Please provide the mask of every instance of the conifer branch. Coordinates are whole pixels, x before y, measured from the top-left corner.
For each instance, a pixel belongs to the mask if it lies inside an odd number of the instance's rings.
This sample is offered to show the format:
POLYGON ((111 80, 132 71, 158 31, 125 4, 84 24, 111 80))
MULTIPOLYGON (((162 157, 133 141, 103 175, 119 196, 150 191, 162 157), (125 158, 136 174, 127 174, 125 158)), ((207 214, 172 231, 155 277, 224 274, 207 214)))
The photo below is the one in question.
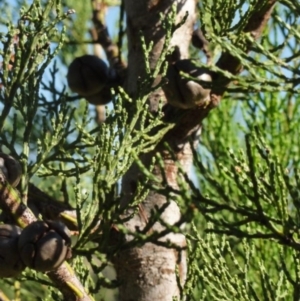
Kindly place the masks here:
POLYGON ((44 192, 30 182, 28 192, 28 202, 30 207, 31 204, 35 206, 40 214, 46 219, 59 220, 66 224, 70 230, 78 230, 77 219, 76 214, 76 210, 65 204, 55 199, 44 192))
MULTIPOLYGON (((57 286, 64 296, 65 300, 76 301, 93 301, 93 298, 87 293, 72 269, 68 263, 64 262, 59 268, 46 274, 49 276, 49 277, 55 284, 57 286)), ((32 212, 21 200, 17 191, 9 185, 2 175, 0 181, 0 206, 5 212, 10 213, 13 217, 17 225, 24 228, 31 223, 37 220, 37 219, 32 212)))
MULTIPOLYGON (((212 80, 217 84, 213 84, 211 93, 210 102, 203 107, 197 107, 183 112, 169 105, 167 105, 165 109, 166 115, 166 120, 172 120, 176 119, 179 120, 173 130, 168 133, 167 139, 172 141, 171 137, 185 137, 189 134, 191 130, 199 125, 209 113, 211 109, 215 108, 219 103, 230 81, 223 76, 215 73, 212 80)), ((263 5, 258 1, 256 5, 258 7, 250 18, 244 29, 244 33, 250 33, 251 37, 256 40, 260 37, 270 17, 277 0, 269 0, 263 5)), ((223 52, 217 64, 217 67, 223 70, 231 73, 235 75, 242 71, 241 63, 239 59, 228 52, 223 52)), ((250 51, 252 45, 248 42, 246 46, 246 52, 250 51)))
MULTIPOLYGON (((275 0, 268 0, 262 5, 259 0, 256 5, 257 9, 255 9, 252 15, 249 19, 243 31, 246 35, 248 33, 255 40, 260 38, 265 27, 267 23, 271 16, 274 7, 277 1, 275 0)), ((241 72, 243 67, 240 62, 239 58, 228 52, 223 52, 216 66, 223 70, 235 75, 241 72)), ((220 96, 224 93, 226 88, 230 81, 230 80, 222 78, 222 76, 217 75, 214 79, 219 82, 223 82, 221 86, 214 86, 212 90, 212 97, 220 100, 220 96)), ((244 48, 246 53, 250 51, 252 45, 249 41, 244 48)))
POLYGON ((111 67, 113 68, 121 75, 122 71, 125 69, 126 65, 121 59, 120 54, 119 56, 121 50, 119 48, 116 44, 114 44, 109 35, 108 30, 104 22, 103 12, 102 13, 101 8, 103 10, 105 5, 96 0, 92 0, 93 14, 92 20, 94 24, 96 33, 92 35, 94 35, 96 40, 103 48, 106 54, 107 58, 110 63, 111 67))

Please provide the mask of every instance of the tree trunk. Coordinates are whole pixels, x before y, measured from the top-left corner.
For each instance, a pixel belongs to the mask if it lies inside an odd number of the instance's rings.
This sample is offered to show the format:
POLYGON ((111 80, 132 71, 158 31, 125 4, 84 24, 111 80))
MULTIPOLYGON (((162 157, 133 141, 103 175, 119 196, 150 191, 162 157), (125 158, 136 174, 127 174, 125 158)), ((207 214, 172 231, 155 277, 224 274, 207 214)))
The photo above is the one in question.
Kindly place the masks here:
MULTIPOLYGON (((120 290, 120 301, 147 301, 160 300, 171 301, 175 297, 180 298, 180 288, 175 271, 177 266, 181 284, 183 284, 186 276, 186 260, 184 248, 186 244, 184 235, 171 233, 159 239, 163 242, 169 241, 180 248, 168 248, 151 243, 146 243, 140 247, 136 247, 120 252, 115 260, 117 275, 121 283, 120 290)), ((133 98, 136 94, 138 77, 144 78, 145 72, 145 66, 139 34, 140 30, 145 38, 147 45, 151 40, 154 44, 150 57, 150 66, 154 68, 162 50, 165 36, 165 31, 161 27, 159 12, 166 16, 170 13, 172 4, 177 3, 177 23, 181 20, 188 11, 188 19, 180 28, 176 30, 170 45, 179 47, 181 58, 188 58, 188 50, 196 17, 196 0, 182 0, 178 1, 164 0, 125 0, 125 8, 127 19, 128 53, 128 73, 125 83, 125 89, 133 98)), ((207 114, 208 108, 204 111, 199 108, 191 110, 186 110, 187 114, 170 133, 166 135, 163 142, 168 142, 175 154, 177 159, 188 173, 192 162, 192 154, 189 142, 189 137, 197 137, 200 128, 199 121, 207 114), (192 115, 192 119, 187 115, 192 115)), ((139 213, 126 223, 126 227, 131 231, 141 230, 145 227, 152 211, 166 204, 166 197, 153 191, 152 190, 141 205, 139 213)), ((154 152, 145 155, 141 158, 146 167, 155 153, 159 151, 164 160, 165 168, 168 184, 176 189, 177 167, 168 152, 164 151, 161 142, 154 152)), ((134 164, 123 179, 122 190, 124 195, 123 204, 129 202, 134 191, 139 177, 139 170, 134 164)), ((175 202, 171 201, 160 217, 171 226, 180 219, 180 210, 175 202)), ((158 98, 164 96, 161 90, 154 93, 150 98, 150 110, 156 110, 158 98)), ((169 120, 179 110, 167 104, 166 114, 165 118, 169 120)), ((160 232, 165 228, 157 221, 148 232, 160 232)), ((160 172, 157 166, 153 171, 159 178, 160 172)), ((133 238, 128 234, 125 240, 129 241, 133 238)))
MULTIPOLYGON (((178 247, 175 248, 167 248, 157 244, 147 243, 140 247, 136 247, 120 252, 115 262, 118 277, 121 282, 120 293, 120 301, 145 301, 159 300, 170 301, 175 297, 180 298, 180 287, 185 281, 187 266, 185 252, 178 250, 186 245, 184 235, 169 233, 159 240, 161 241, 169 241, 178 247), (180 285, 176 277, 176 268, 177 266, 180 280, 180 285)), ((181 59, 188 58, 188 49, 196 16, 195 9, 195 0, 180 0, 176 1, 164 0, 141 1, 124 0, 127 17, 128 51, 128 73, 125 83, 125 88, 130 95, 134 97, 136 92, 138 79, 144 77, 144 59, 138 33, 143 32, 146 42, 153 41, 154 46, 150 56, 150 66, 154 67, 160 55, 165 35, 159 21, 159 12, 165 17, 169 14, 172 4, 176 2, 177 6, 177 22, 181 20, 185 13, 189 14, 188 18, 184 25, 175 31, 171 44, 179 48, 181 59)), ((155 153, 159 152, 163 159, 168 184, 175 189, 178 187, 176 181, 178 174, 176 162, 180 163, 185 172, 189 172, 192 161, 192 153, 189 141, 197 142, 202 122, 212 108, 217 106, 224 92, 229 81, 223 79, 221 74, 213 74, 213 82, 222 82, 222 86, 213 84, 209 97, 204 104, 184 110, 173 107, 169 104, 164 104, 165 121, 174 121, 176 115, 176 126, 166 134, 162 141, 153 152, 142 157, 143 163, 147 166, 155 153), (163 143, 167 143, 175 155, 175 160, 163 147, 163 143)), ((140 207, 139 213, 126 223, 126 228, 133 232, 143 229, 152 212, 166 204, 166 198, 152 190, 140 207)), ((257 9, 244 28, 244 32, 250 32, 255 39, 259 38, 270 16, 276 0, 270 0, 262 6, 260 2, 257 3, 257 9)), ((139 176, 139 170, 134 164, 124 177, 122 189, 124 194, 123 203, 129 202, 137 184, 139 176)), ((222 69, 237 75, 241 70, 241 62, 230 53, 224 51, 216 65, 222 69)), ((171 201, 160 217, 171 226, 180 219, 180 211, 176 203, 171 201)), ((150 110, 155 110, 157 106, 157 100, 165 95, 161 90, 150 97, 150 110)), ((157 221, 149 231, 161 232, 164 228, 157 221)), ((153 171, 159 178, 160 172, 157 166, 153 171)), ((127 235, 126 240, 129 241, 133 238, 127 235)), ((249 44, 246 49, 249 50, 251 45, 249 44)))

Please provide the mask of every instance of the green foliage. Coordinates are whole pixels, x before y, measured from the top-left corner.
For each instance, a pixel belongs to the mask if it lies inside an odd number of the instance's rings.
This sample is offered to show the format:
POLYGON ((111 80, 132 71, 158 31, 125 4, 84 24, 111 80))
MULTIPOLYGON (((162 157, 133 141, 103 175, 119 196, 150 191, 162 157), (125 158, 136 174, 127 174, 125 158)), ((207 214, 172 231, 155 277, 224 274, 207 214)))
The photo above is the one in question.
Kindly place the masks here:
POLYGON ((89 22, 90 22, 92 12, 92 8, 90 4, 83 1, 64 0, 62 5, 65 10, 71 8, 75 10, 76 14, 70 18, 65 22, 66 28, 66 37, 64 45, 61 51, 63 55, 60 55, 60 58, 63 64, 69 65, 74 58, 82 55, 87 53, 88 46, 87 41, 92 41, 92 39, 89 30, 90 26, 89 22))
MULTIPOLYGON (((61 22, 67 18, 72 10, 62 14, 60 1, 50 1, 43 5, 39 1, 35 1, 29 6, 24 6, 16 24, 10 23, 7 30, 2 36, 3 49, 0 53, 3 61, 0 77, 2 88, 0 97, 4 106, 0 118, 1 125, 0 140, 3 151, 8 151, 22 163, 23 179, 21 189, 22 201, 26 201, 29 179, 34 178, 46 192, 53 190, 51 194, 76 208, 77 221, 65 214, 65 218, 78 228, 79 235, 73 245, 73 260, 71 264, 82 283, 88 291, 97 296, 100 287, 115 287, 116 284, 103 277, 101 273, 109 265, 104 253, 108 252, 109 233, 113 224, 122 226, 121 214, 125 208, 120 209, 118 183, 124 174, 140 154, 151 151, 173 124, 164 124, 161 120, 162 114, 161 109, 155 117, 148 112, 146 102, 150 93, 153 89, 148 85, 141 88, 140 98, 134 101, 120 88, 115 92, 114 107, 107 112, 106 123, 100 125, 96 123, 90 113, 86 104, 69 102, 63 86, 58 85, 59 70, 55 61, 45 74, 46 68, 61 48, 66 35, 61 22), (49 41, 61 40, 55 49, 51 50, 49 41), (49 82, 44 83, 47 75, 49 82)), ((44 291, 44 287, 53 287, 46 276, 28 270, 22 274, 22 300, 31 300, 35 298, 58 300, 61 298, 55 289, 44 291), (45 285, 38 287, 37 283, 45 285)), ((136 204, 145 197, 145 189, 138 189, 132 207, 136 208, 136 204)), ((0 280, 4 290, 12 297, 13 291, 5 288, 12 285, 13 280, 0 280)), ((155 78, 149 71, 148 78, 155 78)))
POLYGON ((195 155, 195 164, 198 170, 200 190, 193 187, 194 196, 193 203, 200 215, 196 214, 197 228, 201 230, 201 240, 192 235, 191 240, 191 254, 202 254, 191 259, 195 263, 209 254, 213 253, 212 262, 223 262, 220 258, 220 243, 225 240, 233 250, 229 255, 234 257, 225 256, 226 262, 222 272, 214 270, 214 265, 203 263, 208 272, 204 274, 202 269, 190 271, 191 277, 197 284, 199 291, 195 300, 205 292, 205 300, 230 300, 234 294, 234 300, 298 300, 298 293, 299 247, 298 242, 299 230, 299 145, 298 141, 299 133, 299 93, 273 93, 241 95, 243 102, 236 103, 228 96, 219 109, 209 116, 205 123, 199 155, 195 155), (242 274, 236 272, 231 262, 234 261, 246 263, 246 253, 245 244, 254 249, 251 262, 242 274), (231 276, 223 279, 229 272, 231 276), (213 232, 218 235, 204 234, 213 232), (197 278, 198 272, 202 282, 197 278), (229 238, 223 238, 225 233, 229 238), (207 225, 209 221, 213 227, 207 225), (210 244, 203 243, 203 239, 210 244))
MULTIPOLYGON (((189 242, 190 259, 189 263, 190 271, 185 290, 186 295, 190 295, 195 292, 195 287, 197 287, 199 296, 195 297, 190 297, 190 300, 293 300, 293 290, 297 289, 284 272, 283 267, 285 265, 282 248, 273 244, 268 241, 265 245, 245 239, 229 239, 224 236, 219 237, 213 234, 207 234, 204 238, 196 232, 199 232, 194 228, 191 235, 188 236, 189 242), (270 266, 270 257, 273 261, 270 266)), ((298 262, 296 267, 289 266, 290 270, 298 271, 299 267, 298 262)), ((214 230, 210 223, 206 229, 214 230)), ((287 256, 293 256, 290 252, 287 256)), ((296 254, 293 252, 294 259, 296 254)))
POLYGON ((212 1, 207 1, 203 1, 199 4, 200 14, 200 21, 201 27, 210 43, 211 50, 214 62, 218 61, 221 51, 227 52, 239 60, 244 71, 239 75, 233 75, 213 65, 211 69, 229 79, 233 82, 233 83, 228 91, 235 92, 248 93, 284 91, 291 93, 297 93, 298 89, 294 87, 299 84, 298 72, 299 68, 299 46, 296 41, 299 40, 299 16, 296 7, 291 8, 287 6, 287 2, 277 5, 269 26, 263 39, 256 41, 248 33, 250 29, 245 26, 255 11, 269 2, 256 0, 252 1, 222 1, 224 0, 212 1), (251 44, 251 54, 247 51, 249 43, 251 44), (291 13, 293 9, 295 13, 291 13))
POLYGON ((246 12, 234 25, 227 8, 233 3, 219 1, 210 4, 206 1, 201 1, 202 10, 201 21, 207 32, 207 38, 222 49, 227 49, 241 59, 246 70, 238 76, 228 90, 235 93, 227 94, 218 109, 211 113, 204 123, 200 146, 194 154, 195 166, 199 181, 179 187, 183 191, 180 195, 188 195, 190 201, 186 203, 193 208, 194 224, 188 227, 189 255, 189 274, 184 293, 188 300, 299 300, 298 272, 299 268, 299 115, 299 36, 293 32, 299 27, 299 8, 290 2, 283 2, 284 6, 279 4, 270 22, 270 27, 261 40, 255 43, 250 56, 231 44, 230 35, 238 32, 251 7, 246 12), (222 18, 216 16, 222 12, 222 18))
MULTIPOLYGON (((299 52, 299 5, 292 1, 281 1, 276 10, 262 39, 256 42, 248 35, 241 32, 258 5, 262 5, 267 1, 202 1, 199 5, 201 22, 218 60, 221 49, 240 59, 245 71, 236 77, 214 66, 210 68, 233 81, 221 105, 205 120, 200 147, 194 151, 194 162, 197 178, 193 183, 179 167, 178 190, 168 186, 161 157, 152 159, 161 167, 162 179, 158 179, 137 159, 139 155, 151 151, 173 125, 163 123, 161 109, 155 117, 148 112, 146 102, 149 95, 153 90, 152 83, 161 70, 166 71, 165 60, 171 35, 180 24, 174 26, 171 15, 163 22, 167 33, 165 48, 155 70, 151 70, 147 61, 152 45, 147 45, 141 36, 145 57, 146 78, 141 79, 138 99, 133 100, 121 89, 115 90, 113 106, 108 109, 105 125, 96 123, 87 105, 82 100, 71 102, 61 81, 61 64, 69 62, 72 57, 86 52, 91 8, 83 1, 34 1, 31 5, 21 2, 20 16, 15 15, 4 2, 0 4, 7 17, 1 18, 0 55, 2 63, 0 74, 1 89, 0 142, 2 149, 20 160, 24 172, 20 192, 25 203, 28 189, 27 184, 30 178, 52 196, 76 208, 77 220, 71 220, 78 227, 79 235, 73 242, 73 258, 71 265, 86 289, 98 298, 103 298, 103 287, 114 288, 119 284, 115 281, 106 253, 115 253, 117 246, 109 248, 111 225, 117 225, 121 231, 124 220, 121 216, 125 209, 136 209, 150 188, 166 196, 168 201, 175 200, 181 209, 182 217, 175 226, 164 225, 166 230, 162 233, 136 233, 131 246, 155 240, 171 231, 187 234, 189 259, 188 279, 181 295, 188 300, 299 300, 299 243, 299 117, 299 52), (119 181, 134 161, 147 179, 138 186, 132 203, 126 208, 120 208, 119 181), (253 45, 251 55, 244 50, 251 41, 253 45), (59 54, 61 59, 49 67, 50 62, 59 54), (77 10, 77 15, 72 17, 70 8, 77 10), (185 230, 179 228, 186 222, 185 230)), ((45 275, 28 270, 18 280, 0 280, 1 290, 11 298, 21 294, 21 300, 60 300, 61 297, 45 275)), ((159 208, 149 221, 149 227, 158 221, 163 222, 160 215, 165 208, 159 208)))

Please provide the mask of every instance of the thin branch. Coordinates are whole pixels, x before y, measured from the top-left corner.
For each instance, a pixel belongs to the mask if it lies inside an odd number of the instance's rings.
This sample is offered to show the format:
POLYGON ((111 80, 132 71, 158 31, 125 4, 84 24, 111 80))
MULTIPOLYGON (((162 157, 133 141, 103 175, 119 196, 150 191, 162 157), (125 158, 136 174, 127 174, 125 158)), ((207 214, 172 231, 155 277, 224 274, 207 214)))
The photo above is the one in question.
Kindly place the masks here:
MULTIPOLYGON (((17 191, 9 185, 2 175, 0 178, 0 206, 6 213, 10 213, 13 217, 15 221, 20 227, 24 228, 31 223, 37 220, 37 219, 30 209, 22 202, 19 195, 17 191)), ((59 268, 54 271, 47 273, 50 279, 54 282, 56 286, 62 293, 65 299, 65 300, 76 301, 94 301, 92 297, 88 295, 84 288, 77 277, 73 270, 68 263, 64 262, 59 268)))
POLYGON ((10 299, 3 293, 4 292, 0 290, 0 301, 10 301, 10 299))
MULTIPOLYGON (((276 0, 270 0, 264 5, 262 7, 259 0, 256 5, 258 7, 250 18, 244 29, 244 33, 250 33, 251 37, 256 41, 260 37, 267 23, 271 16, 271 14, 276 3, 276 0)), ((223 52, 216 66, 225 71, 227 71, 235 75, 242 71, 242 66, 238 58, 233 56, 230 52, 223 52)), ((212 95, 218 98, 225 92, 226 87, 230 81, 220 77, 223 77, 218 75, 213 79, 223 83, 221 86, 217 85, 213 87, 212 95)), ((251 50, 252 44, 249 42, 246 46, 246 52, 249 52, 251 50)))
POLYGON ((101 16, 101 5, 103 5, 96 0, 92 0, 93 14, 92 20, 94 24, 97 36, 97 41, 103 48, 106 54, 107 58, 110 63, 111 67, 112 67, 116 70, 119 75, 122 75, 123 72, 126 67, 126 64, 120 59, 120 55, 119 54, 121 50, 118 47, 118 46, 113 43, 109 35, 108 30, 106 26, 103 21, 103 19, 101 16))
MULTIPOLYGON (((175 141, 179 139, 183 139, 189 135, 191 131, 196 132, 195 128, 199 130, 199 125, 212 109, 216 107, 221 100, 221 98, 230 82, 230 80, 224 78, 220 75, 214 75, 213 82, 223 83, 219 85, 213 85, 210 97, 210 102, 200 107, 193 108, 188 110, 182 110, 175 108, 168 104, 165 107, 165 117, 166 121, 178 121, 173 129, 167 135, 167 141, 175 141)), ((244 33, 249 33, 256 40, 260 37, 270 17, 276 2, 276 0, 269 0, 263 7, 259 1, 257 4, 258 7, 249 20, 244 29, 244 33)), ((223 52, 217 64, 217 67, 225 71, 227 71, 235 75, 242 71, 242 67, 239 60, 231 54, 227 52, 223 52)), ((248 43, 246 51, 250 51, 252 45, 248 43)))
POLYGON ((29 182, 28 196, 28 200, 29 206, 34 205, 38 210, 38 211, 45 219, 58 220, 62 221, 70 230, 78 230, 77 219, 76 214, 76 210, 65 204, 56 200, 42 191, 33 184, 29 182))

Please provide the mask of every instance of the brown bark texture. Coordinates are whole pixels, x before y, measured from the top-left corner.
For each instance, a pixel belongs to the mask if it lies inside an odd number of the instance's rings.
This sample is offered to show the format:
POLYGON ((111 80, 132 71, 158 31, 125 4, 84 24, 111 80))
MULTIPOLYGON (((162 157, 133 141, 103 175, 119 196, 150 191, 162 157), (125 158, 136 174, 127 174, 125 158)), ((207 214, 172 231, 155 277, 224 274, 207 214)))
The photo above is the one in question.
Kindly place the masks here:
MULTIPOLYGON (((159 239, 159 243, 147 243, 141 246, 123 250, 118 253, 114 261, 120 286, 120 301, 148 301, 152 300, 171 301, 175 297, 180 298, 180 288, 185 280, 187 269, 185 249, 186 242, 183 234, 168 233, 159 239), (170 241, 175 248, 162 246, 163 242, 170 241), (177 278, 176 270, 178 270, 179 282, 177 278)), ((165 37, 165 33, 159 18, 159 12, 166 17, 170 12, 173 4, 177 3, 177 17, 175 21, 179 22, 188 11, 188 17, 186 21, 180 28, 176 30, 172 38, 171 46, 177 46, 180 53, 180 59, 188 59, 188 49, 192 36, 193 29, 196 19, 196 0, 180 0, 176 1, 166 0, 124 0, 127 19, 128 57, 128 67, 124 87, 131 97, 136 97, 138 79, 145 76, 144 57, 140 41, 139 32, 145 37, 146 43, 153 42, 153 48, 150 54, 150 67, 154 68, 161 53, 165 37)), ((217 106, 230 81, 222 79, 218 74, 213 74, 213 82, 223 82, 222 86, 212 86, 208 103, 184 110, 174 107, 167 103, 164 105, 165 121, 176 121, 175 127, 165 135, 162 141, 153 152, 144 155, 140 158, 147 167, 151 159, 157 152, 163 157, 165 173, 168 183, 172 188, 177 189, 178 163, 182 166, 185 172, 189 173, 192 162, 192 153, 190 141, 197 142, 201 129, 201 123, 211 109, 217 106), (168 144, 174 156, 163 148, 164 143, 168 144)), ((161 216, 162 221, 173 226, 180 218, 180 210, 174 201, 167 203, 166 197, 154 191, 151 191, 140 206, 139 211, 125 225, 128 230, 132 232, 144 230, 152 211, 168 204, 161 216)), ((257 4, 257 9, 244 28, 244 32, 250 33, 254 39, 258 39, 269 19, 276 0, 270 0, 263 5, 257 4)), ((122 190, 123 194, 122 205, 129 203, 136 188, 140 173, 137 166, 133 165, 123 179, 122 190)), ((218 67, 237 75, 242 69, 239 60, 229 53, 224 52, 217 63, 218 67)), ((156 111, 158 98, 165 98, 163 91, 159 90, 153 93, 149 100, 151 111, 156 111)), ((160 223, 156 222, 149 231, 161 233, 166 228, 160 223)), ((160 170, 157 165, 152 172, 160 178, 160 170)), ((134 238, 128 234, 125 239, 128 243, 134 238)), ((248 52, 251 45, 247 45, 248 52)))
MULTIPOLYGON (((120 283, 120 300, 124 301, 135 300, 144 301, 161 300, 170 301, 175 297, 180 297, 180 290, 176 273, 176 268, 182 284, 186 276, 185 237, 181 234, 170 233, 160 238, 160 242, 169 241, 179 248, 169 248, 149 242, 139 247, 135 247, 119 252, 114 261, 120 283)), ((185 23, 175 31, 171 41, 171 46, 178 46, 182 58, 188 58, 188 48, 191 40, 193 28, 196 18, 196 0, 164 1, 145 0, 139 1, 125 0, 125 8, 127 19, 128 55, 128 71, 124 87, 131 97, 135 97, 137 90, 137 79, 145 76, 144 57, 140 40, 139 31, 145 38, 146 43, 153 42, 153 48, 150 55, 150 67, 154 68, 163 48, 165 37, 165 31, 161 26, 159 14, 168 15, 172 6, 176 1, 177 7, 177 14, 176 23, 180 22, 188 11, 188 17, 185 23)), ((177 188, 176 178, 177 174, 177 167, 174 161, 180 162, 187 173, 190 169, 192 161, 192 153, 187 138, 198 132, 200 127, 198 118, 198 122, 186 131, 181 131, 180 126, 166 136, 163 142, 167 142, 172 148, 177 160, 173 160, 168 152, 163 151, 162 143, 151 153, 144 155, 141 159, 146 166, 157 151, 163 156, 168 184, 175 189, 177 188)), ((139 213, 127 222, 125 226, 131 232, 143 230, 146 225, 153 209, 160 208, 166 204, 166 197, 151 190, 147 197, 140 206, 139 213)), ((124 197, 122 201, 123 205, 130 201, 139 178, 139 171, 136 165, 133 165, 123 179, 122 190, 124 197)), ((178 205, 172 200, 160 216, 164 222, 171 225, 175 224, 180 218, 180 211, 178 205)), ((159 97, 164 97, 162 90, 154 92, 150 99, 150 110, 155 111, 159 97)), ((166 228, 157 221, 149 231, 154 232, 161 232, 166 228)), ((176 112, 176 108, 170 107, 166 114, 166 118, 176 112)), ((160 173, 159 168, 155 167, 153 173, 159 177, 160 173)), ((128 234, 125 239, 128 242, 133 238, 128 234)))

